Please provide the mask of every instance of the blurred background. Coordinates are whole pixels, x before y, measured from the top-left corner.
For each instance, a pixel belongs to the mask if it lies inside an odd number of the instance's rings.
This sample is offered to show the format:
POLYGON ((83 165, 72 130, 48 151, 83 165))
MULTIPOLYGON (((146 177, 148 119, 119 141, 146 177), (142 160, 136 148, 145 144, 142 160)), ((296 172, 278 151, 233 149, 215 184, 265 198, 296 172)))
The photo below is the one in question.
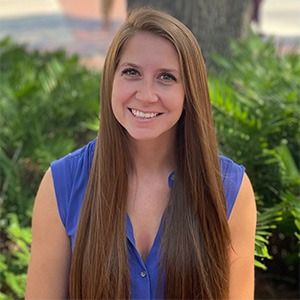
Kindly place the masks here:
POLYGON ((299 169, 300 155, 300 112, 299 107, 300 85, 300 0, 209 0, 154 0, 150 1, 138 0, 0 0, 0 217, 0 299, 23 299, 30 250, 31 234, 30 225, 34 198, 40 181, 50 162, 82 146, 95 137, 99 122, 98 118, 101 71, 109 44, 126 15, 128 9, 149 4, 167 10, 182 21, 192 30, 200 44, 206 61, 213 112, 220 151, 246 167, 254 187, 258 209, 258 221, 256 241, 256 299, 299 299, 300 179, 299 169))
MULTIPOLYGON (((17 43, 25 43, 31 49, 50 50, 63 49, 70 54, 75 53, 79 54, 82 60, 88 64, 100 68, 103 64, 105 54, 114 34, 126 16, 127 0, 46 0, 42 1, 34 0, 0 0, 1 9, 0 13, 1 23, 0 38, 10 35, 17 43), (104 7, 110 7, 105 14, 104 7), (112 3, 105 6, 104 2, 112 3)), ((296 43, 299 51, 300 23, 300 0, 258 0, 248 1, 243 0, 235 2, 247 3, 252 5, 259 2, 257 16, 252 17, 251 29, 266 36, 273 36, 277 44, 283 46, 283 51, 290 51, 296 43)), ((233 15, 238 13, 245 19, 249 14, 243 5, 237 13, 232 7, 237 7, 234 0, 222 2, 228 8, 215 5, 211 0, 211 13, 219 9, 225 13, 228 9, 233 15)), ((187 19, 188 23, 200 18, 200 9, 195 10, 193 16, 187 9, 179 11, 178 17, 187 19), (179 16, 185 12, 186 16, 179 16)), ((182 2, 184 6, 185 1, 173 1, 163 0, 160 5, 165 9, 170 4, 176 11, 175 2, 182 2)), ((156 3, 156 1, 128 1, 130 7, 134 7, 134 2, 141 4, 156 3)), ((209 40, 216 39, 217 31, 209 37, 209 40)), ((206 13, 210 17, 214 14, 206 13)), ((201 1, 189 1, 201 3, 201 1)))

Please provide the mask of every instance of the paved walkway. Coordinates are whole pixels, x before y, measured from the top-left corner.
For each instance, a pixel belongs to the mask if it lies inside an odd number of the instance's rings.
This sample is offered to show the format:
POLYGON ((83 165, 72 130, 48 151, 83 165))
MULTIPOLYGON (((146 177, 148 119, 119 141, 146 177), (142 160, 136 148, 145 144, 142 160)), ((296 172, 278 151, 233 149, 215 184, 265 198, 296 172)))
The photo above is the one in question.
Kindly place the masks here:
POLYGON ((26 44, 30 49, 53 50, 62 48, 71 54, 75 53, 79 54, 83 62, 88 65, 102 67, 107 49, 116 31, 125 18, 126 14, 126 0, 115 0, 111 12, 111 23, 108 28, 104 26, 102 22, 101 0, 14 0, 0 0, 0 39, 7 35, 12 36, 15 41, 26 44))
MULTIPOLYGON (((103 26, 101 7, 101 0, 0 0, 0 39, 7 35, 11 35, 15 41, 27 44, 29 48, 35 48, 43 50, 54 50, 60 48, 64 48, 69 54, 78 53, 85 64, 92 66, 102 67, 107 48, 111 41, 117 29, 125 18, 126 12, 126 0, 115 0, 113 4, 111 15, 111 24, 109 28, 103 26)), ((261 27, 263 35, 273 35, 278 44, 283 44, 283 51, 290 51, 297 41, 299 53, 300 27, 300 0, 264 0, 262 5, 261 16, 261 27)))
POLYGON ((266 36, 273 36, 276 44, 281 47, 279 48, 282 53, 292 51, 296 50, 300 54, 300 0, 263 0, 261 7, 261 32, 266 36))

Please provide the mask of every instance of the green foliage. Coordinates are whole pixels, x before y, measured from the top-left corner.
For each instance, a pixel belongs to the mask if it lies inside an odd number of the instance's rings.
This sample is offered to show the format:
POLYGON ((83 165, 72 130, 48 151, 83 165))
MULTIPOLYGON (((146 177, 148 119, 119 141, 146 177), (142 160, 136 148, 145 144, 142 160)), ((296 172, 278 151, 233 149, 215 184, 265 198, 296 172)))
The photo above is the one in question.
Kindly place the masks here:
MULTIPOLYGON (((209 79, 210 89, 213 105, 213 112, 220 148, 222 152, 245 166, 254 188, 256 194, 258 209, 258 219, 256 241, 256 265, 261 268, 266 269, 263 259, 271 259, 268 249, 269 239, 272 231, 277 227, 276 231, 284 231, 284 235, 294 240, 295 225, 299 227, 299 190, 300 178, 298 166, 299 160, 299 145, 300 141, 299 122, 300 61, 298 54, 287 54, 279 57, 271 40, 264 42, 258 37, 254 36, 244 42, 231 42, 231 51, 232 55, 229 59, 215 56, 215 61, 219 68, 209 79), (290 218, 294 219, 294 226, 289 223, 290 218)), ((291 242, 289 251, 294 253, 298 251, 291 242)), ((292 264, 296 265, 297 261, 293 260, 292 264)))
MULTIPOLYGON (((277 227, 274 223, 282 220, 282 214, 276 206, 275 208, 266 210, 262 212, 258 212, 257 220, 257 224, 255 240, 255 256, 263 260, 272 258, 269 253, 268 248, 269 242, 269 238, 271 235, 271 231, 277 227)), ((265 270, 268 268, 262 262, 257 259, 255 261, 255 266, 265 270)))
MULTIPOLYGON (((0 41, 0 78, 1 82, 0 89, 0 184, 1 188, 0 201, 0 239, 0 299, 23 299, 31 237, 29 229, 33 202, 41 177, 52 161, 83 145, 94 137, 98 124, 99 74, 80 65, 77 56, 68 57, 65 53, 60 51, 52 53, 31 52, 7 39, 0 41)), ((299 111, 298 107, 299 91, 300 63, 298 56, 290 54, 279 57, 271 41, 264 43, 258 38, 254 37, 247 41, 231 44, 233 56, 229 59, 215 57, 216 62, 220 67, 219 71, 210 76, 209 81, 213 105, 213 113, 221 151, 246 167, 254 187, 259 212, 256 236, 256 265, 261 268, 266 268, 266 262, 272 258, 272 238, 271 233, 276 232, 290 241, 287 251, 290 255, 285 259, 289 265, 296 265, 300 225, 299 188, 300 179, 299 172, 299 111)))
POLYGON ((89 70, 80 64, 77 56, 68 57, 65 52, 59 51, 52 53, 33 51, 27 51, 26 47, 14 44, 8 37, 0 41, 0 58, 1 62, 0 71, 0 110, 1 114, 0 123, 0 182, 1 190, 0 197, 1 225, 0 264, 1 268, 0 299, 14 299, 23 298, 29 254, 31 213, 34 199, 40 181, 50 162, 62 156, 83 145, 95 137, 95 132, 89 129, 87 124, 98 124, 99 92, 100 74, 95 71, 89 70))
POLYGON ((31 209, 34 195, 42 175, 48 167, 50 162, 65 154, 94 137, 94 134, 83 125, 84 122, 91 122, 97 119, 99 103, 99 74, 87 69, 80 65, 76 56, 68 57, 64 52, 44 53, 36 51, 32 52, 26 51, 25 47, 14 44, 7 38, 0 42, 1 50, 0 54, 1 64, 0 109, 1 113, 0 126, 1 142, 0 146, 1 180, 2 191, 0 200, 5 211, 14 212, 20 217, 22 225, 28 223, 28 214, 23 213, 31 209))
POLYGON ((1 248, 0 259, 1 275, 0 288, 1 292, 0 299, 7 297, 6 299, 19 299, 23 297, 25 288, 27 267, 29 262, 30 254, 31 231, 30 227, 21 227, 19 223, 17 215, 11 213, 6 215, 6 218, 1 220, 0 224, 1 234, 1 240, 4 242, 1 248))

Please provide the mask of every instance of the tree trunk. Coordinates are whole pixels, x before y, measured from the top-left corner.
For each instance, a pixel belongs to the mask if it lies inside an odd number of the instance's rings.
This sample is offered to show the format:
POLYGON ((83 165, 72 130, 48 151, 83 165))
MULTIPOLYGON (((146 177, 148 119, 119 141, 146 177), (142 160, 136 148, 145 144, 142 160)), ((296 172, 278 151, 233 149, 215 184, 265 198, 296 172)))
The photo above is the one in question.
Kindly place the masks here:
POLYGON ((168 12, 180 20, 193 32, 201 47, 207 65, 209 66, 211 62, 211 53, 217 53, 226 56, 229 52, 229 39, 239 39, 244 38, 248 35, 252 12, 252 0, 149 0, 127 0, 128 10, 142 6, 150 6, 159 8, 168 12))

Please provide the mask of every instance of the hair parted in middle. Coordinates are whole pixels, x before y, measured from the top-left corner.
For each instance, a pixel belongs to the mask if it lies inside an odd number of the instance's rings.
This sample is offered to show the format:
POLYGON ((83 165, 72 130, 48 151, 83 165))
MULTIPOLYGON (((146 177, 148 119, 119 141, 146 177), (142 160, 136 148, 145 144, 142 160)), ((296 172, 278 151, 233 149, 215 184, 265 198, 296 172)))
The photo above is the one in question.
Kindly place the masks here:
POLYGON ((100 127, 92 167, 90 173, 88 185, 81 212, 71 266, 70 287, 70 297, 74 299, 94 299, 98 298, 117 299, 130 299, 130 284, 128 258, 126 239, 126 204, 128 192, 128 175, 133 167, 133 161, 130 155, 127 133, 114 116, 111 103, 112 87, 116 69, 128 42, 132 37, 141 32, 147 32, 166 39, 174 46, 178 55, 185 93, 184 110, 177 125, 176 140, 176 175, 167 210, 164 216, 161 250, 161 280, 163 276, 166 284, 161 287, 161 297, 168 299, 224 299, 228 298, 229 280, 229 262, 228 253, 230 245, 230 239, 226 211, 226 206, 219 164, 217 144, 213 125, 205 65, 198 43, 191 31, 179 21, 167 13, 151 8, 141 8, 132 11, 116 34, 107 53, 102 75, 100 110, 100 127))

